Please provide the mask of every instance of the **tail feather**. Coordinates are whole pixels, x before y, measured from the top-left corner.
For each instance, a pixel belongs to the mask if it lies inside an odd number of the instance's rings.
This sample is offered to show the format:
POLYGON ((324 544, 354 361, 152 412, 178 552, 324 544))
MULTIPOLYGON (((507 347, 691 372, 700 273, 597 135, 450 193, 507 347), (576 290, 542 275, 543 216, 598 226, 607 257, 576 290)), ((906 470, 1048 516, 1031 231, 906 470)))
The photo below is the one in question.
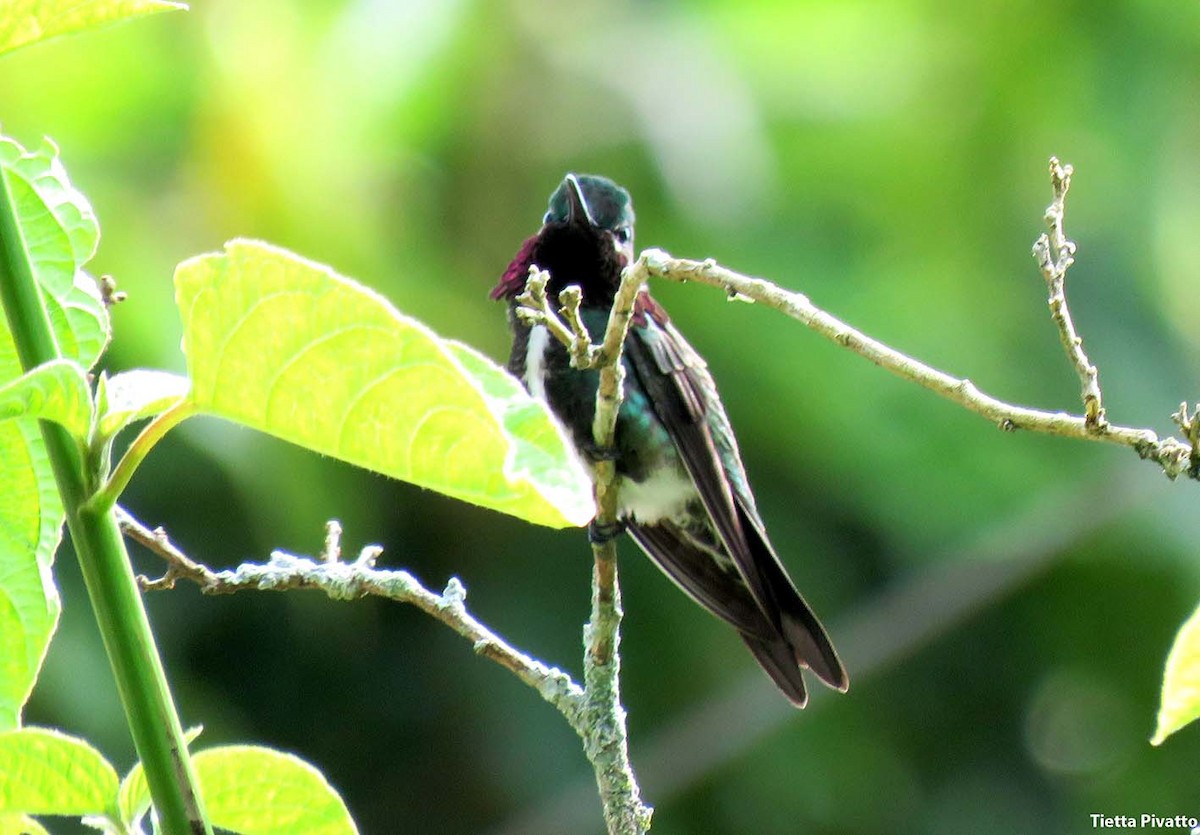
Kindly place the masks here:
POLYGON ((741 633, 739 633, 758 663, 773 681, 779 690, 798 708, 805 708, 808 697, 800 668, 797 664, 792 649, 785 640, 767 641, 741 633))
MULTIPOLYGON (((757 575, 758 585, 771 600, 766 613, 778 633, 778 641, 772 641, 773 657, 780 657, 785 651, 791 659, 795 674, 799 678, 798 666, 808 668, 831 688, 845 692, 849 685, 848 675, 824 628, 798 591, 775 554, 761 528, 748 513, 745 507, 739 504, 738 511, 753 557, 753 568, 757 575)), ((755 651, 756 658, 763 664, 763 656, 755 651)), ((769 674, 771 669, 764 663, 769 674)), ((779 679, 771 674, 778 684, 779 679)))

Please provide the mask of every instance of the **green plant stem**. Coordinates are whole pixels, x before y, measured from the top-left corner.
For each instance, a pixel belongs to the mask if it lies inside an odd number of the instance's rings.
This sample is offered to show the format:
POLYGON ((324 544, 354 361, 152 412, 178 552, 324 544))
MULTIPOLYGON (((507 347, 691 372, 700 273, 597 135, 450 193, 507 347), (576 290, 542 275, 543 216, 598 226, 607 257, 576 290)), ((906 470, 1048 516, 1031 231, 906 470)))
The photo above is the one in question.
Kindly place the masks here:
MULTIPOLYGON (((151 795, 163 831, 171 835, 211 834, 177 714, 113 511, 87 508, 89 478, 78 443, 62 426, 42 421, 41 429, 66 513, 67 523, 137 751, 143 764, 151 795)), ((0 297, 22 366, 26 370, 61 356, 36 283, 16 215, 6 174, 0 169, 0 297)))
POLYGON ((157 416, 148 424, 128 448, 105 483, 90 499, 89 507, 97 512, 111 510, 138 467, 152 449, 170 430, 195 413, 195 407, 189 400, 183 400, 157 416))

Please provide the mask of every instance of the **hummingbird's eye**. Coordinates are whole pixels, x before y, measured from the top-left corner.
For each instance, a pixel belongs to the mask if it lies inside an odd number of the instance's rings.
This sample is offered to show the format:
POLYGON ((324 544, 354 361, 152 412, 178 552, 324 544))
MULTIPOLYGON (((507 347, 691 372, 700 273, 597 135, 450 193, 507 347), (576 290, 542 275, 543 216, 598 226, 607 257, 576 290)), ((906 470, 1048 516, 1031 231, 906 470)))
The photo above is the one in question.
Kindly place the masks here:
POLYGON ((615 236, 617 241, 622 245, 630 243, 633 235, 633 231, 631 227, 627 225, 622 225, 615 230, 615 236))

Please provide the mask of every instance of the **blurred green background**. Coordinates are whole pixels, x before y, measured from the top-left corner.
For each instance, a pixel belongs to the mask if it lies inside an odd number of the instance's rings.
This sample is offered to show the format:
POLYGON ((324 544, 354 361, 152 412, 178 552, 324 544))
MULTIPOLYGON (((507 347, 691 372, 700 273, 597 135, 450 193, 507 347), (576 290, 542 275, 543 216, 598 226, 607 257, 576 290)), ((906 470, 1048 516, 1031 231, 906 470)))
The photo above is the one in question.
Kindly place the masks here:
MULTIPOLYGON (((567 170, 607 174, 632 190, 639 215, 638 241, 790 285, 870 334, 1016 403, 1078 411, 1078 387, 1047 314, 1044 286, 1029 252, 1050 194, 1045 162, 1054 153, 1077 167, 1066 227, 1081 248, 1067 288, 1114 421, 1171 432, 1168 414, 1198 391, 1200 215, 1200 6, 1102 0, 586 3, 197 0, 193 9, 20 51, 0 61, 3 130, 29 145, 48 134, 100 217, 104 237, 94 270, 114 274, 131 299, 117 309, 109 368, 183 368, 170 279, 175 263, 239 235, 266 238, 364 281, 439 331, 506 359, 504 311, 486 295, 525 236, 537 230, 547 196, 567 170)), ((731 633, 684 598, 629 543, 623 544, 625 695, 635 760, 660 833, 1058 833, 1091 831, 1090 814, 1199 814, 1200 728, 1149 748, 1162 665, 1173 634, 1200 597, 1196 484, 1171 484, 1125 449, 1002 432, 764 309, 731 304, 706 287, 661 286, 654 291, 715 372, 773 538, 805 595, 830 627, 851 671, 851 691, 791 712, 731 633)), ((296 752, 324 768, 366 833, 598 832, 601 813, 578 742, 549 706, 454 635, 415 611, 378 602, 334 603, 312 593, 205 598, 183 587, 147 601, 187 724, 204 723, 203 743, 258 741, 296 752)), ((365 473, 236 427, 200 418, 174 433, 145 464, 124 499, 130 511, 212 565, 264 558, 272 548, 317 551, 326 518, 343 521, 348 549, 379 541, 387 565, 408 567, 434 587, 461 576, 474 612, 522 648, 577 673, 591 562, 582 532, 545 530, 365 473)), ((56 565, 66 613, 26 719, 87 736, 124 767, 134 757, 73 558, 64 552, 56 565)), ((155 558, 137 553, 139 571, 157 572, 155 558)))

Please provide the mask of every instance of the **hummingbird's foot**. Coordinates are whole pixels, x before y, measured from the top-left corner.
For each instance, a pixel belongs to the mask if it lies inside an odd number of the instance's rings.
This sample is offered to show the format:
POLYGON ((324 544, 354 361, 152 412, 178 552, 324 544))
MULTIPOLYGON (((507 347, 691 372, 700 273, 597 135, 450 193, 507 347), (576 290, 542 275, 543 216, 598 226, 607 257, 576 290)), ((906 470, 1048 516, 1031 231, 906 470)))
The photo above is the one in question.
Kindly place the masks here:
POLYGON ((610 523, 600 523, 594 520, 588 525, 588 537, 590 542, 595 545, 603 545, 613 540, 622 534, 626 530, 626 525, 624 521, 620 520, 610 523))
POLYGON ((619 450, 614 447, 605 447, 599 446, 593 443, 590 443, 582 446, 581 451, 586 458, 592 463, 603 461, 616 461, 620 456, 619 450))

